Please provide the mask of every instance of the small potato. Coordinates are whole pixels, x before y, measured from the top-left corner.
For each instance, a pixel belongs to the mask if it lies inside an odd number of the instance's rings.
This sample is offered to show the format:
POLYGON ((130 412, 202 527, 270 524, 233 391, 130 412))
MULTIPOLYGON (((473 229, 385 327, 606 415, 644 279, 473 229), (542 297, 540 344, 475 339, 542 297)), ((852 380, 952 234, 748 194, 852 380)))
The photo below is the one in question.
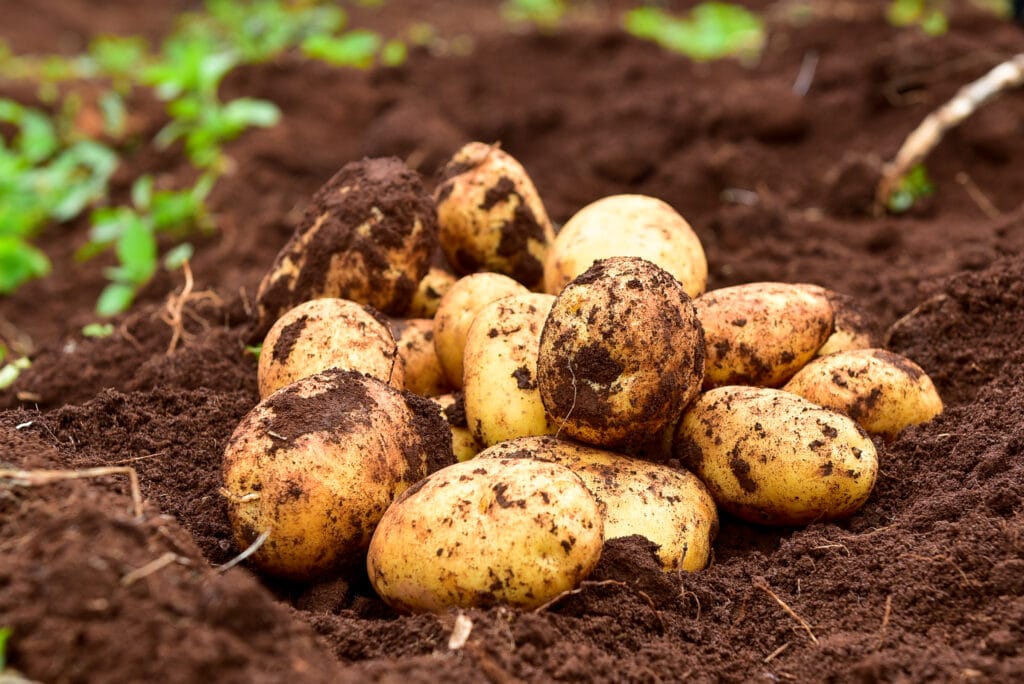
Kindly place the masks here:
POLYGON ((693 301, 704 330, 707 353, 704 389, 728 385, 780 386, 811 359, 833 331, 833 312, 826 290, 816 285, 761 282, 718 289, 708 292, 693 301))
POLYGON ((868 436, 850 418, 818 406, 788 392, 767 388, 728 386, 710 390, 699 398, 685 413, 677 429, 674 452, 683 465, 699 476, 721 508, 749 522, 771 525, 800 525, 849 517, 866 502, 876 479, 878 465, 875 447, 868 436))
POLYGON ((692 473, 550 437, 525 437, 497 444, 480 453, 477 459, 526 457, 565 465, 579 476, 601 506, 605 540, 639 534, 659 545, 658 556, 665 571, 705 569, 711 557, 711 546, 718 529, 718 517, 715 503, 704 484, 692 473))
POLYGON ((456 281, 457 279, 451 272, 436 266, 431 266, 427 273, 419 282, 406 316, 410 318, 434 318, 441 299, 456 281))
POLYGON ((496 273, 479 273, 464 277, 457 281, 442 298, 435 316, 435 349, 448 382, 454 389, 462 389, 464 385, 463 370, 464 347, 469 328, 476 314, 489 303, 506 296, 529 293, 528 289, 507 276, 496 273))
POLYGON ((409 489, 390 506, 377 527, 368 552, 367 567, 372 585, 384 601, 398 610, 443 612, 452 607, 487 607, 505 603, 528 611, 577 586, 595 567, 602 551, 603 527, 599 506, 578 476, 562 465, 525 459, 475 459, 440 470, 409 489))
POLYGON ((853 297, 830 290, 826 290, 826 294, 833 308, 834 320, 833 331, 821 348, 817 351, 816 356, 823 356, 841 351, 873 348, 878 346, 877 336, 867 315, 853 297))
POLYGON ((403 394, 374 378, 351 371, 332 370, 297 381, 269 396, 245 416, 228 441, 223 457, 223 490, 236 543, 243 550, 269 529, 271 535, 250 558, 265 573, 295 580, 307 580, 344 565, 361 562, 376 524, 395 496, 428 474, 454 462, 449 432, 432 403, 409 393, 403 394))
POLYGON ((816 359, 799 371, 783 388, 819 405, 848 415, 869 433, 883 435, 891 439, 907 426, 929 421, 943 411, 943 403, 929 376, 916 364, 903 356, 881 349, 865 349, 839 352, 816 359))
POLYGON ((441 414, 449 426, 452 434, 452 443, 454 455, 458 461, 466 461, 476 456, 483 448, 469 429, 466 418, 464 399, 463 395, 445 394, 431 398, 440 408, 441 414))
POLYGON ((538 352, 542 328, 555 299, 554 295, 531 293, 506 297, 490 303, 477 313, 467 335, 464 353, 464 383, 466 415, 469 427, 479 442, 486 446, 519 436, 552 434, 556 428, 548 418, 536 382, 538 352))
POLYGON ((334 368, 368 373, 400 390, 404 388, 404 370, 395 341, 388 326, 362 305, 344 299, 317 299, 303 303, 286 312, 274 325, 265 338, 257 369, 258 384, 261 400, 278 389, 297 380, 334 368))
POLYGON ((660 442, 685 406, 699 393, 704 367, 704 338, 690 298, 672 275, 650 262, 633 256, 600 260, 564 288, 557 297, 543 329, 539 348, 537 380, 542 400, 553 422, 568 436, 593 445, 616 448, 657 457, 665 447, 660 442))
POLYGON ((572 280, 585 271, 598 259, 620 256, 637 256, 662 267, 680 281, 688 296, 695 297, 705 291, 708 270, 705 253, 698 237, 686 220, 668 204, 654 197, 627 194, 605 197, 587 205, 567 221, 550 247, 544 267, 545 291, 556 295, 572 280))
POLYGON ((518 161, 495 145, 472 142, 461 147, 441 171, 441 181, 435 193, 440 241, 448 260, 463 275, 481 271, 503 273, 533 290, 541 289, 543 282, 543 265, 548 246, 554 238, 552 226, 534 185, 518 161))
POLYGON ((434 344, 434 321, 430 319, 391 319, 390 328, 395 338, 398 355, 402 362, 404 373, 405 389, 416 394, 429 397, 445 393, 450 389, 437 356, 434 344))

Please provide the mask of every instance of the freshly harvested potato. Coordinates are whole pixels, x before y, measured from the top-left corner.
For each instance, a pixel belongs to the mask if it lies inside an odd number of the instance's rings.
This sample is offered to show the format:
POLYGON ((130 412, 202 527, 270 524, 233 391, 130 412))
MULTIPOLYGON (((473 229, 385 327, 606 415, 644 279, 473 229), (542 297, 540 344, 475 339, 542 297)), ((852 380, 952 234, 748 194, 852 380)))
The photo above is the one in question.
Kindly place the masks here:
POLYGON ((462 389, 464 385, 463 372, 463 359, 466 336, 475 315, 486 305, 505 296, 528 293, 527 288, 509 277, 496 273, 478 273, 460 278, 442 298, 435 316, 435 349, 445 375, 450 385, 456 389, 462 389))
POLYGON ((406 315, 411 318, 434 318, 441 299, 456 281, 456 277, 450 272, 437 266, 431 266, 426 274, 419 282, 406 315))
POLYGON ((389 324, 397 346, 397 352, 404 370, 405 389, 422 396, 433 396, 442 394, 448 391, 449 387, 437 356, 434 344, 434 321, 430 319, 392 319, 389 324))
POLYGON ((704 393, 684 414, 677 430, 674 453, 684 465, 702 479, 721 508, 749 522, 771 525, 800 525, 849 517, 865 503, 875 483, 878 465, 875 447, 867 435, 851 418, 813 404, 794 394, 776 389, 727 385, 704 393))
POLYGON ((700 390, 704 364, 704 338, 691 301, 681 285, 671 274, 650 262, 636 257, 619 257, 600 260, 564 288, 555 301, 541 335, 537 376, 542 401, 553 422, 568 436, 593 445, 658 455, 665 445, 659 443, 683 409, 700 390))
POLYGON ((465 409, 469 428, 480 443, 487 446, 520 436, 551 434, 557 429, 547 417, 536 382, 538 352, 542 328, 555 299, 552 294, 530 293, 505 297, 490 303, 477 313, 467 334, 464 352, 464 377, 465 409))
POLYGON ((257 369, 258 384, 261 400, 278 389, 299 379, 319 373, 332 367, 368 373, 400 390, 404 387, 404 370, 396 343, 388 326, 363 306, 348 300, 330 298, 312 300, 299 305, 285 313, 273 326, 265 338, 257 369))
POLYGON ((443 612, 450 607, 488 607, 501 603, 527 609, 535 608, 579 584, 597 564, 602 549, 603 527, 599 506, 578 476, 562 465, 526 459, 475 459, 446 468, 424 479, 395 500, 378 524, 369 548, 367 564, 371 584, 384 601, 398 610, 443 612))
POLYGON ((842 351, 874 348, 878 346, 877 336, 866 314, 853 297, 827 289, 826 294, 832 306, 834 323, 832 333, 815 355, 822 356, 842 351))
POLYGON ((468 427, 465 410, 464 397, 461 393, 459 395, 453 394, 446 394, 430 398, 440 407, 441 414, 449 426, 452 434, 452 446, 455 457, 459 461, 466 461, 476 456, 483 448, 468 427))
POLYGON ((658 556, 665 571, 694 571, 706 568, 711 556, 711 546, 718 529, 718 517, 715 503, 704 484, 692 473, 547 436, 518 438, 497 444, 481 452, 477 459, 524 457, 553 462, 568 467, 579 476, 601 506, 605 540, 639 534, 659 545, 658 556))
POLYGON ((886 350, 877 348, 839 352, 815 359, 796 374, 783 388, 819 405, 848 415, 868 432, 893 438, 904 428, 910 425, 927 422, 943 411, 943 403, 929 376, 910 359, 886 350))
POLYGON ((543 284, 544 262, 548 246, 554 238, 551 223, 532 181, 518 161, 495 145, 472 142, 459 149, 441 171, 441 181, 435 193, 440 241, 448 260, 463 275, 481 271, 490 271, 507 275, 531 289, 540 290, 543 284))
POLYGON ((243 550, 269 529, 269 537, 250 558, 264 573, 304 581, 343 565, 361 561, 376 524, 395 496, 428 474, 453 462, 449 432, 433 403, 409 393, 401 393, 376 379, 353 371, 330 370, 289 384, 260 403, 241 421, 226 446, 223 462, 224 493, 236 544, 243 550))
POLYGON ((272 267, 260 284, 257 296, 258 323, 252 337, 261 338, 276 319, 289 309, 307 300, 328 297, 344 298, 370 305, 389 315, 402 316, 408 309, 418 284, 427 272, 431 256, 438 243, 435 208, 418 175, 396 158, 365 159, 347 164, 316 193, 293 237, 279 253, 272 267))
POLYGON ((708 292, 693 301, 704 330, 707 353, 704 389, 728 385, 781 386, 812 358, 833 331, 833 311, 826 290, 816 285, 759 282, 718 289, 708 292))
POLYGON ((605 197, 587 205, 566 222, 549 249, 544 267, 545 291, 556 295, 572 280, 585 271, 598 259, 619 256, 637 256, 654 263, 667 271, 680 281, 688 296, 695 297, 705 291, 708 269, 705 253, 698 237, 686 220, 669 205, 660 199, 642 195, 627 194, 605 197))

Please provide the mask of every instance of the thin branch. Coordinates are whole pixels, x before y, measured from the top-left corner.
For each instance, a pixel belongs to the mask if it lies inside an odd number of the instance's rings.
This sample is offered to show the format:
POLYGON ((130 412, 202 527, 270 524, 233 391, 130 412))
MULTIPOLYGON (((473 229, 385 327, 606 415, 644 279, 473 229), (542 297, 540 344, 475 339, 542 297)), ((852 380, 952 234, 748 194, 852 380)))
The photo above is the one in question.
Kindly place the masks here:
POLYGON ((123 466, 118 467, 101 467, 78 470, 0 470, 0 480, 8 480, 15 486, 35 487, 65 481, 87 479, 119 474, 126 474, 129 479, 131 496, 134 506, 134 513, 137 518, 143 518, 143 502, 137 473, 134 468, 123 466))
POLYGON ((191 565, 191 561, 187 558, 172 552, 167 552, 156 559, 135 570, 130 572, 123 576, 120 582, 122 586, 129 586, 135 582, 157 572, 167 566, 176 563, 187 566, 191 565))
POLYGON ((818 640, 814 634, 809 624, 782 600, 769 586, 763 578, 758 577, 754 579, 753 584, 754 587, 764 592, 779 604, 785 612, 798 622, 801 626, 808 634, 812 642, 817 644, 818 640))

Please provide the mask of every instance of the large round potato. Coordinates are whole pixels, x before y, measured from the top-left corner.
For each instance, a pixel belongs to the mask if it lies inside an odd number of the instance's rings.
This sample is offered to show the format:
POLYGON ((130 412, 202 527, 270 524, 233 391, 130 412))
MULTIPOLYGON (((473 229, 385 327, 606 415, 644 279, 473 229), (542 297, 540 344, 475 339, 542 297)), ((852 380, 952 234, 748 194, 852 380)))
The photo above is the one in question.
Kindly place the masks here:
POLYGON ((718 517, 715 503, 704 484, 692 473, 551 437, 522 437, 497 444, 481 452, 477 459, 527 457, 556 463, 568 467, 579 476, 601 506, 605 540, 639 534, 659 545, 657 554, 665 571, 694 571, 706 568, 711 556, 711 546, 718 529, 718 517))
POLYGON ((521 436, 555 433, 555 427, 546 414, 536 382, 537 362, 541 331, 555 299, 554 295, 532 293, 505 297, 490 303, 477 313, 467 335, 464 353, 464 378, 465 408, 468 425, 479 442, 484 446, 521 436))
POLYGON ((475 459, 442 469, 408 490, 391 505, 375 530, 366 561, 370 579, 377 593, 390 605, 400 610, 441 612, 451 607, 486 607, 501 603, 530 610, 577 586, 597 564, 602 549, 603 525, 598 505, 579 477, 562 465, 524 459, 475 459))
POLYGON ((398 354, 404 370, 405 389, 422 396, 433 396, 445 393, 450 389, 436 353, 434 342, 434 321, 430 319, 391 319, 390 329, 394 336, 398 354))
POLYGON ((650 262, 634 257, 618 257, 598 261, 563 289, 555 301, 541 334, 537 378, 542 401, 556 426, 568 436, 593 445, 658 455, 662 449, 661 440, 685 406, 699 393, 704 366, 704 338, 690 298, 672 275, 650 262))
POLYGON ((800 525, 849 517, 865 503, 873 487, 878 467, 875 447, 868 436, 850 418, 818 406, 790 392, 766 388, 727 386, 705 392, 685 413, 677 431, 674 452, 681 462, 701 478, 721 508, 749 522, 774 525, 800 525))
POLYGON ((264 573, 304 581, 343 565, 361 561, 376 524, 396 495, 429 473, 453 462, 449 432, 433 403, 409 393, 403 394, 376 379, 351 371, 330 370, 289 384, 260 403, 241 421, 226 446, 223 461, 224 493, 237 547, 245 549, 267 530, 270 535, 252 556, 252 562, 264 573))
POLYGON ((664 201, 653 197, 627 194, 602 198, 584 207, 567 221, 549 248, 544 268, 545 291, 556 295, 572 280, 584 272, 598 259, 619 256, 635 256, 651 261, 667 271, 680 281, 688 295, 695 298, 705 290, 707 277, 707 261, 701 242, 686 220, 664 201))
POLYGON ((297 380, 334 368, 368 373, 400 390, 404 387, 404 370, 395 341, 388 326, 363 306, 347 300, 328 298, 305 302, 286 312, 274 325, 266 336, 258 363, 257 374, 260 397, 265 398, 278 389, 297 380))

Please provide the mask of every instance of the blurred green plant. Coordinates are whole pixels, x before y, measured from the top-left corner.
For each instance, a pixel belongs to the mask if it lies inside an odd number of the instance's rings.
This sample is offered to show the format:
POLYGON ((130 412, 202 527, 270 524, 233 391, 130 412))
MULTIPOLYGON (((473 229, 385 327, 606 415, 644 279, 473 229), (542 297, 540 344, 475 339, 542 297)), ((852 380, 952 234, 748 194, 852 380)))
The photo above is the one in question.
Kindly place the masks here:
POLYGON ((7 643, 13 631, 11 627, 0 627, 0 673, 2 673, 6 667, 6 649, 7 643))
POLYGON ((83 326, 81 332, 84 337, 91 338, 105 338, 111 336, 114 331, 114 327, 112 323, 101 323, 95 322, 83 326))
MULTIPOLYGON (((0 390, 4 390, 10 387, 15 381, 23 370, 28 369, 31 365, 31 360, 27 357, 22 357, 13 360, 0 367, 0 390)), ((0 655, 2 657, 3 647, 3 643, 10 634, 4 635, 0 630, 0 655)), ((0 657, 0 672, 3 672, 3 658, 0 657)))
POLYGON ((927 173, 926 167, 922 164, 918 164, 909 171, 903 178, 891 195, 888 204, 888 209, 894 213, 903 213, 911 209, 918 200, 934 194, 935 188, 927 173))
POLYGON ((705 2, 694 7, 686 17, 677 17, 657 8, 645 7, 636 8, 626 13, 624 23, 626 31, 639 38, 652 41, 668 50, 680 53, 698 61, 705 61, 728 57, 755 58, 760 55, 765 43, 765 27, 761 18, 742 7, 730 3, 714 2, 705 2))
POLYGON ((543 29, 553 29, 558 27, 568 10, 568 0, 507 0, 501 4, 501 12, 506 21, 515 22, 526 22, 543 29))
POLYGON ((886 12, 887 19, 893 25, 899 27, 917 26, 927 34, 935 36, 944 34, 948 30, 947 3, 943 0, 892 0, 888 6, 886 12))

